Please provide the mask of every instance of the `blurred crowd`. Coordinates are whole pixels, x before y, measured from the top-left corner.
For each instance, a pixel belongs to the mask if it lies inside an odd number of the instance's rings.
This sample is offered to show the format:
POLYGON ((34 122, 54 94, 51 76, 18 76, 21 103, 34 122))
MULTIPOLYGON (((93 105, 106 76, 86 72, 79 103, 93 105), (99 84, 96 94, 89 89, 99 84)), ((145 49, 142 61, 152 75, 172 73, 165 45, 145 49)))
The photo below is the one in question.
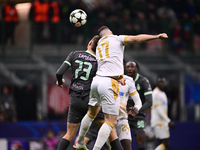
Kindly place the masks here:
POLYGON ((0 97, 0 122, 9 121, 16 122, 17 120, 17 116, 16 112, 15 101, 12 94, 11 90, 6 86, 5 85, 2 89, 0 97))
MULTIPOLYGON (((165 44, 174 51, 179 53, 181 49, 188 50, 188 51, 193 49, 193 45, 199 47, 200 31, 199 24, 200 26, 200 0, 132 0, 134 1, 126 0, 105 0, 107 1, 93 0, 89 1, 83 0, 33 0, 32 3, 29 14, 29 19, 32 23, 31 29, 33 34, 32 35, 33 43, 72 43, 79 43, 83 42, 85 36, 92 36, 96 33, 98 28, 103 25, 109 26, 115 34, 142 34, 140 33, 156 34, 161 32, 165 32, 169 35, 170 39, 169 43, 165 44), (78 8, 84 10, 88 15, 88 19, 87 24, 83 27, 77 28, 72 26, 69 21, 69 15, 73 10, 78 8)), ((8 0, 8 3, 4 6, 2 14, 5 22, 5 43, 10 39, 14 45, 13 35, 15 27, 19 21, 17 12, 13 0, 8 0)), ((146 44, 142 44, 139 48, 146 48, 146 44)))

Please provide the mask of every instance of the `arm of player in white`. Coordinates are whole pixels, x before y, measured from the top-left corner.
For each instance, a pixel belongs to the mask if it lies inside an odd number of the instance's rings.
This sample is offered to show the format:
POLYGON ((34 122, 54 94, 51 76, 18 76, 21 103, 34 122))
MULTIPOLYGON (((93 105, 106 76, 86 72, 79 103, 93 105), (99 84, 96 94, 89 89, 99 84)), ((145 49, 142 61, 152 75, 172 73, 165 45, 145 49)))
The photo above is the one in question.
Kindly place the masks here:
POLYGON ((151 40, 160 39, 167 39, 168 37, 166 33, 161 33, 163 34, 154 35, 142 34, 134 36, 127 36, 126 43, 133 43, 138 42, 139 43, 146 42, 151 40))
POLYGON ((164 111, 162 107, 162 105, 158 105, 155 109, 156 111, 159 115, 161 117, 169 123, 171 121, 167 115, 164 111))
POLYGON ((130 97, 133 99, 133 100, 135 104, 135 105, 133 106, 138 108, 138 112, 142 106, 142 103, 139 95, 137 91, 136 92, 136 93, 130 97))

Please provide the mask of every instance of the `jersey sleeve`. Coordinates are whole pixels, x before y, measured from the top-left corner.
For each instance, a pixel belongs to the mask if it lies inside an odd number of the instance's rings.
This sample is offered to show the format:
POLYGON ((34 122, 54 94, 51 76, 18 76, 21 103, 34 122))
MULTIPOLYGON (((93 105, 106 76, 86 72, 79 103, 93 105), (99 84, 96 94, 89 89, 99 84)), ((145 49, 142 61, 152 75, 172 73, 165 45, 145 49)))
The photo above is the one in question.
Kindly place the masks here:
POLYGON ((125 35, 121 35, 119 36, 118 37, 120 41, 121 41, 123 45, 127 44, 127 37, 129 36, 125 35))
POLYGON ((133 80, 129 80, 128 84, 129 88, 129 94, 134 102, 135 105, 134 106, 138 108, 139 111, 142 105, 142 103, 139 95, 137 91, 135 86, 135 82, 133 80))
POLYGON ((153 99, 154 103, 154 105, 153 106, 156 111, 160 117, 161 117, 166 121, 167 121, 169 124, 170 120, 164 111, 163 112, 162 105, 162 101, 160 99, 158 94, 155 94, 153 97, 154 101, 153 99))
POLYGON ((71 66, 73 54, 73 52, 71 52, 66 59, 59 68, 56 73, 56 77, 59 85, 62 85, 63 84, 62 79, 63 75, 71 66))
POLYGON ((142 85, 143 85, 144 92, 144 96, 145 100, 144 105, 143 103, 141 110, 140 108, 140 112, 144 111, 152 106, 152 89, 150 84, 148 80, 149 79, 146 79, 144 80, 142 85))
POLYGON ((151 94, 152 94, 152 89, 148 79, 145 79, 143 82, 144 96, 151 94))
POLYGON ((135 85, 135 83, 132 79, 131 81, 129 78, 127 83, 129 88, 128 87, 128 91, 130 96, 133 95, 135 95, 133 94, 137 92, 135 85))
POLYGON ((71 67, 72 62, 74 54, 73 50, 67 57, 65 61, 63 62, 69 65, 71 67))

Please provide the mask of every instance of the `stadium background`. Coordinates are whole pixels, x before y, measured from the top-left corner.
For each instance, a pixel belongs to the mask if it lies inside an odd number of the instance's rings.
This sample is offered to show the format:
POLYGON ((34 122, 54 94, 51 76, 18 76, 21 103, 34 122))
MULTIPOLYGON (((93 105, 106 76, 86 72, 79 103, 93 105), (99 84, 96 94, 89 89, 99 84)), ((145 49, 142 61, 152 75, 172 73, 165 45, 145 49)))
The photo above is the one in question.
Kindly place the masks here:
MULTIPOLYGON (((55 73, 57 69, 71 51, 76 50, 86 50, 88 41, 96 32, 99 27, 103 25, 109 26, 114 34, 134 35, 143 33, 154 34, 165 32, 169 35, 169 39, 165 41, 161 41, 157 40, 141 44, 135 44, 127 45, 125 51, 125 61, 136 60, 139 64, 140 68, 139 72, 149 78, 153 89, 155 86, 155 80, 158 75, 166 76, 167 82, 166 92, 169 99, 169 116, 177 123, 177 128, 171 132, 171 149, 178 150, 199 149, 200 145, 197 140, 200 138, 200 93, 200 27, 200 0, 194 0, 109 0, 102 1, 96 0, 58 0, 60 15, 60 20, 52 27, 52 21, 44 22, 40 31, 34 20, 29 17, 30 10, 32 1, 22 0, 15 0, 17 12, 19 16, 19 20, 14 31, 14 43, 10 40, 6 41, 5 23, 1 14, 0 16, 1 46, 0 53, 0 94, 2 99, 3 93, 3 87, 8 87, 10 95, 13 97, 15 104, 17 121, 13 122, 10 120, 1 120, 0 125, 1 150, 5 150, 10 149, 11 145, 17 141, 22 143, 24 150, 35 149, 30 145, 36 145, 42 141, 46 135, 47 131, 52 130, 56 136, 60 136, 60 132, 65 130, 67 113, 69 102, 69 97, 67 93, 70 80, 70 70, 65 75, 66 83, 64 91, 55 86, 55 73), (69 13, 76 8, 80 8, 86 11, 88 15, 88 22, 83 27, 77 28, 72 26, 69 22, 69 13)), ((0 0, 0 12, 7 1, 0 0)), ((150 140, 148 149, 150 150, 155 143, 150 140)), ((133 149, 135 148, 133 143, 133 149)))

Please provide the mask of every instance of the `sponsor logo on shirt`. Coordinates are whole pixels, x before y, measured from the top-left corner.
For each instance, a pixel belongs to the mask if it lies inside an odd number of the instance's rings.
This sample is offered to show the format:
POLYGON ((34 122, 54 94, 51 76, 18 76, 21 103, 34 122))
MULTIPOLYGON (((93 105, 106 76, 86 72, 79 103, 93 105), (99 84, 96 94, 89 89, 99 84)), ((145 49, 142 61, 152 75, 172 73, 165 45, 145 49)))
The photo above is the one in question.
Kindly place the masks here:
POLYGON ((124 93, 119 91, 119 95, 122 96, 124 95, 124 93))
POLYGON ((79 58, 82 58, 86 60, 92 61, 96 61, 96 59, 94 59, 94 58, 83 54, 79 54, 79 58))

